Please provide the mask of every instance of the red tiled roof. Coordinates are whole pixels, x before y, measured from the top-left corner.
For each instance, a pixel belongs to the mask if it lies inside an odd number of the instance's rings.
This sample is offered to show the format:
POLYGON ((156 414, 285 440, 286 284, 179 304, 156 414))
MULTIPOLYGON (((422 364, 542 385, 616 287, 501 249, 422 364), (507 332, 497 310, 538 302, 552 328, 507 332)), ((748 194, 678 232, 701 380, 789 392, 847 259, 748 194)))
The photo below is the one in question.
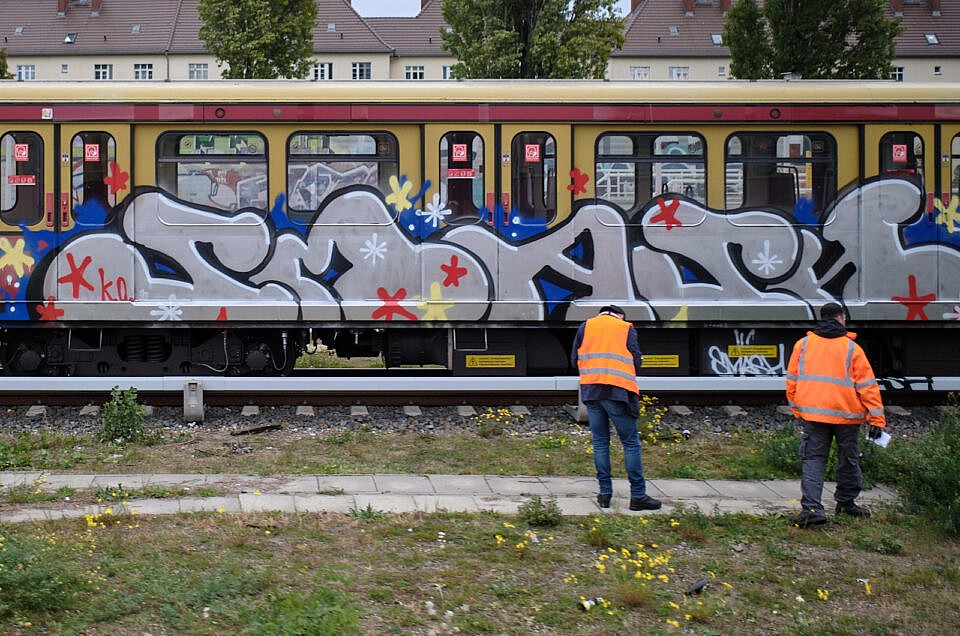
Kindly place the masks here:
POLYGON ((451 56, 441 48, 442 42, 441 31, 448 27, 441 14, 442 0, 428 0, 416 17, 366 18, 367 23, 393 48, 398 56, 451 56))

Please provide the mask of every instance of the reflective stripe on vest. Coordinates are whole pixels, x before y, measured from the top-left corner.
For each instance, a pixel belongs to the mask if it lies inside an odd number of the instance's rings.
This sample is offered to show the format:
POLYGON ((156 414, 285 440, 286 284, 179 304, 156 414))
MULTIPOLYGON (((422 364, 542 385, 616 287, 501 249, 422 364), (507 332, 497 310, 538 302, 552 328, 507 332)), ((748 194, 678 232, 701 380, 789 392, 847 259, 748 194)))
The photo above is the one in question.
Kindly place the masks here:
POLYGON ((583 341, 577 352, 578 365, 581 384, 602 384, 620 387, 633 393, 639 394, 636 378, 636 371, 633 355, 626 346, 630 323, 608 315, 599 315, 587 321, 584 331, 583 341))
MULTIPOLYGON (((798 372, 796 376, 787 375, 789 379, 796 381, 798 385, 810 383, 824 385, 823 390, 824 397, 835 395, 844 399, 826 399, 828 403, 834 402, 838 403, 857 404, 856 393, 857 389, 877 383, 875 379, 856 384, 850 374, 850 370, 854 354, 855 346, 853 340, 847 340, 847 348, 844 364, 844 377, 807 373, 807 359, 809 336, 801 339, 798 372)), ((803 419, 839 420, 854 423, 862 422, 868 416, 865 410, 849 411, 821 406, 791 402, 789 405, 800 413, 811 416, 803 419)))

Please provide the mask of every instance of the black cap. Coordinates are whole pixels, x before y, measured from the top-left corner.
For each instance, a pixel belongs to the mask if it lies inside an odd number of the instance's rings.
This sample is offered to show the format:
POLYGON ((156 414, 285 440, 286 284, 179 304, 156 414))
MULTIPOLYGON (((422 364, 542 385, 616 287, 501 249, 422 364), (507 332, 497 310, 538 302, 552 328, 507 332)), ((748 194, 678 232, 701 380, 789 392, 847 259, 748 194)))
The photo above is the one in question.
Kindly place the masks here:
POLYGON ((626 316, 625 311, 621 307, 614 305, 608 305, 601 308, 599 313, 609 313, 616 314, 620 316, 626 316))

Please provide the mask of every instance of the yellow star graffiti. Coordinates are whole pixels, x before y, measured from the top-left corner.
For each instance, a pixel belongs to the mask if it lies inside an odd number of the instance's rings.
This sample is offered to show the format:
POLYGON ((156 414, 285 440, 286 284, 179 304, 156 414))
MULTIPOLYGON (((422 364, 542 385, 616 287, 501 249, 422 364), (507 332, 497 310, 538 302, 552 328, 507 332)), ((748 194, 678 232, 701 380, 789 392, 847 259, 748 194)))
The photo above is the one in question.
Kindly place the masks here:
POLYGON ((430 298, 418 304, 417 307, 425 312, 420 320, 431 320, 444 321, 447 319, 445 311, 455 306, 454 302, 443 302, 442 293, 442 287, 440 282, 434 281, 430 287, 430 298))
POLYGON ((398 212, 402 212, 407 209, 412 207, 412 203, 409 201, 408 196, 413 187, 412 181, 406 181, 401 185, 397 176, 391 176, 389 179, 389 185, 391 190, 391 194, 387 195, 385 200, 388 204, 392 204, 398 212))
POLYGON ((939 198, 934 201, 935 208, 942 213, 937 219, 937 223, 944 225, 947 231, 952 234, 955 230, 960 230, 960 211, 957 210, 960 205, 960 197, 952 197, 948 204, 944 204, 939 198))
POLYGON ((4 237, 0 239, 0 251, 4 252, 0 260, 0 269, 11 265, 16 272, 17 276, 22 277, 27 268, 33 266, 35 262, 33 257, 23 252, 26 246, 24 239, 17 239, 15 243, 11 244, 8 238, 4 237))

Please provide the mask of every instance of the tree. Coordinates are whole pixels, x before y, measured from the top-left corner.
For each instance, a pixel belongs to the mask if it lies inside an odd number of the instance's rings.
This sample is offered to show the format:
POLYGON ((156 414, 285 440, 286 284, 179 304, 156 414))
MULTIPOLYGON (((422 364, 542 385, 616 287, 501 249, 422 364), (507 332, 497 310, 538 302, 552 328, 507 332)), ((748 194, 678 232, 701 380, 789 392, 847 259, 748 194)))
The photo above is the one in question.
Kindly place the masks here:
POLYGON ((775 78, 787 73, 795 73, 809 79, 880 79, 888 76, 895 53, 895 39, 902 31, 899 21, 889 20, 884 16, 884 0, 832 0, 828 2, 811 2, 807 0, 765 0, 761 18, 755 23, 755 0, 740 0, 730 11, 724 31, 724 39, 731 52, 731 74, 742 79, 775 78))
POLYGON ((311 57, 313 52, 312 29, 317 17, 316 0, 200 0, 198 12, 203 24, 199 32, 199 38, 205 42, 207 50, 217 58, 218 63, 228 65, 223 74, 224 78, 239 79, 303 78, 308 74, 312 66, 311 57))
POLYGON ((443 0, 442 14, 450 29, 442 32, 444 50, 451 52, 458 61, 451 70, 454 78, 604 78, 610 51, 623 45, 623 20, 613 11, 617 0, 443 0))
POLYGON ((5 79, 13 79, 14 75, 9 72, 8 68, 7 57, 7 53, 6 48, 0 48, 0 80, 5 79))

